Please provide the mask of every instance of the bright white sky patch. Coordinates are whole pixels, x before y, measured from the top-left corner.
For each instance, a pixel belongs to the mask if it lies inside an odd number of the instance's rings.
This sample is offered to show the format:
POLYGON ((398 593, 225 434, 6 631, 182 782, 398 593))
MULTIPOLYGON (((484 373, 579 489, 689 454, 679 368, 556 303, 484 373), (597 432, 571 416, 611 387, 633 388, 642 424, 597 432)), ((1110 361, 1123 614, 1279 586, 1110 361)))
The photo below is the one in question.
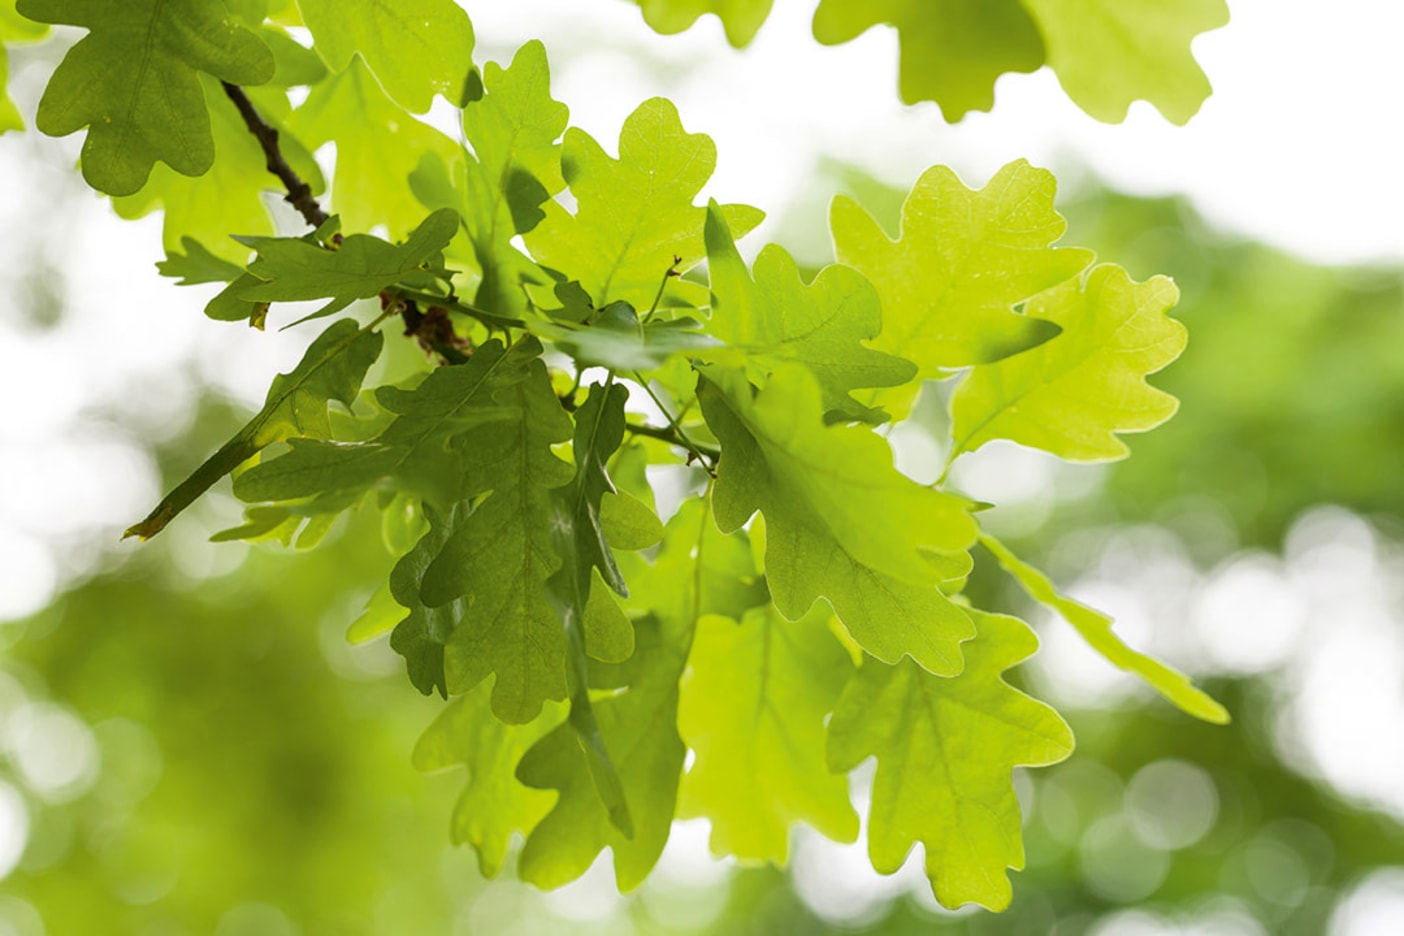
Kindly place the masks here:
POLYGON ((896 32, 880 27, 841 47, 821 47, 808 32, 814 0, 781 0, 751 47, 738 53, 724 42, 719 21, 709 15, 679 37, 656 37, 631 3, 596 0, 466 0, 478 34, 478 59, 505 59, 526 38, 543 38, 552 55, 554 95, 571 107, 572 120, 611 148, 624 116, 642 99, 661 94, 676 100, 688 129, 715 137, 721 162, 711 192, 777 210, 806 189, 808 172, 820 154, 851 161, 904 185, 930 164, 949 163, 974 183, 981 183, 1001 165, 1020 156, 1055 168, 1080 161, 1121 189, 1144 194, 1185 193, 1215 223, 1328 263, 1404 257, 1404 173, 1399 172, 1398 94, 1404 87, 1404 60, 1397 47, 1404 30, 1404 6, 1392 0, 1340 0, 1326 9, 1316 0, 1230 0, 1232 23, 1195 41, 1194 50, 1216 91, 1188 127, 1174 127, 1141 102, 1121 126, 1100 125, 1067 100, 1050 70, 1001 78, 992 114, 974 114, 952 128, 931 104, 906 108, 897 97, 896 32))

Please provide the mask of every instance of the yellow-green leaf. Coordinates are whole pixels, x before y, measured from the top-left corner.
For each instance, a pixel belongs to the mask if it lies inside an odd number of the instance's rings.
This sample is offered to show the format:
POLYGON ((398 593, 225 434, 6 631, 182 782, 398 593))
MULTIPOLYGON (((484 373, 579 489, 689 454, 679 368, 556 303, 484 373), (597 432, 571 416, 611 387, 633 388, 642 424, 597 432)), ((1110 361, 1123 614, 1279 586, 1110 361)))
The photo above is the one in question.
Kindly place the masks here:
POLYGON ((297 0, 304 22, 313 35, 315 49, 334 71, 345 70, 358 52, 393 99, 413 113, 427 113, 435 95, 440 95, 457 105, 470 69, 475 35, 465 11, 451 0, 297 0))
POLYGON ((1068 95, 1086 112, 1101 121, 1115 123, 1123 120, 1132 101, 1143 99, 1150 102, 1171 122, 1185 125, 1212 91, 1209 82, 1191 54, 1191 41, 1200 33, 1227 25, 1230 13, 1224 0, 1022 0, 1043 34, 1048 48, 1048 61, 1068 95))
POLYGON ((838 261, 862 272, 876 287, 882 302, 882 331, 873 341, 874 347, 915 361, 922 379, 941 377, 946 369, 996 361, 1045 342, 1059 331, 1055 323, 1016 313, 1016 307, 1030 297, 1077 274, 1093 260, 1091 251, 1051 246, 1063 235, 1067 223, 1053 208, 1056 184, 1053 175, 1020 159, 1003 167, 981 190, 969 190, 950 168, 933 166, 919 178, 903 205, 900 235, 894 242, 856 201, 841 195, 832 202, 831 223, 838 261))
POLYGON ((830 612, 822 607, 798 621, 789 621, 771 605, 750 610, 739 623, 720 616, 704 617, 699 624, 682 689, 678 728, 697 759, 683 780, 681 816, 704 816, 711 821, 711 851, 745 860, 786 863, 790 825, 803 820, 834 841, 851 842, 857 837, 858 820, 850 801, 846 776, 828 773, 825 762, 825 724, 853 667, 853 660, 829 628, 830 612))
POLYGON ((793 363, 778 369, 758 393, 739 372, 709 366, 697 390, 704 414, 723 447, 713 499, 719 526, 726 532, 740 528, 759 509, 766 517, 766 574, 776 606, 788 619, 802 618, 819 597, 826 598, 852 636, 870 653, 894 663, 909 654, 930 671, 949 675, 961 671, 959 643, 974 634, 968 615, 935 587, 943 575, 931 560, 936 553, 963 553, 974 541, 977 529, 966 500, 914 483, 894 469, 889 444, 864 426, 825 426, 820 387, 804 367, 793 363))
POLYGON ((662 34, 669 35, 686 31, 699 17, 709 13, 714 14, 723 24, 728 41, 736 48, 744 47, 751 41, 768 16, 774 0, 635 0, 642 8, 643 17, 650 27, 662 34))
POLYGON ((515 771, 523 753, 565 719, 565 704, 548 703, 534 720, 517 726, 503 723, 493 715, 489 702, 492 680, 488 680, 450 702, 420 738, 412 754, 415 767, 424 771, 441 770, 461 765, 467 768, 468 780, 455 805, 449 829, 453 843, 473 846, 482 875, 491 878, 499 872, 513 835, 529 833, 548 812, 556 799, 553 793, 529 788, 516 779, 515 771))
POLYGON ((979 542, 993 553, 1003 569, 1018 581, 1031 598, 1054 610, 1075 628, 1088 644, 1114 666, 1138 676, 1173 704, 1189 714, 1213 724, 1226 724, 1231 720, 1226 708, 1194 685, 1187 676, 1151 657, 1127 646, 1113 630, 1113 620, 1108 616, 1059 593, 1046 575, 1021 560, 999 541, 987 534, 982 534, 979 542))
POLYGON ((829 45, 850 41, 871 27, 885 22, 897 28, 900 47, 899 85, 903 101, 911 105, 923 101, 936 101, 947 121, 958 121, 970 111, 991 110, 995 80, 1007 72, 1035 72, 1044 62, 1044 48, 1040 32, 1019 0, 822 0, 813 21, 814 38, 829 45))
MULTIPOLYGON (((669 268, 687 269, 703 258, 706 208, 693 203, 716 166, 715 144, 707 135, 686 133, 674 104, 660 97, 644 102, 626 120, 620 133, 619 158, 615 160, 587 133, 573 127, 565 132, 562 154, 563 173, 577 204, 576 214, 570 214, 556 201, 544 203, 545 219, 524 238, 535 260, 578 281, 598 309, 621 299, 640 311, 649 308, 669 268)), ((759 210, 737 204, 721 208, 731 229, 738 237, 752 229, 764 216, 759 210)))
POLYGON ((993 439, 1002 438, 1047 451, 1071 461, 1100 461, 1124 458, 1129 450, 1116 433, 1146 431, 1171 418, 1179 404, 1173 396, 1149 385, 1144 378, 1176 359, 1187 344, 1185 327, 1165 313, 1177 303, 1178 289, 1163 275, 1136 284, 1120 266, 1100 265, 1083 279, 1070 280, 1039 295, 1028 302, 1027 316, 1060 326, 1061 333, 1042 345, 996 363, 974 367, 952 395, 951 408, 955 454, 972 451, 993 439))
POLYGON ((1006 908, 1012 896, 1006 869, 1024 867, 1020 809, 1012 784, 1012 767, 1049 765, 1065 759, 1073 750, 1072 732, 1056 711, 1006 684, 1001 674, 1034 653, 1038 641, 1026 624, 1012 617, 971 611, 979 635, 964 646, 966 665, 962 674, 949 678, 929 674, 907 660, 893 667, 867 657, 842 694, 830 724, 828 758, 831 770, 848 771, 873 754, 877 759, 868 827, 870 859, 877 872, 891 874, 900 868, 912 846, 920 841, 925 851, 925 868, 937 899, 949 909, 973 902, 995 911, 1006 908))

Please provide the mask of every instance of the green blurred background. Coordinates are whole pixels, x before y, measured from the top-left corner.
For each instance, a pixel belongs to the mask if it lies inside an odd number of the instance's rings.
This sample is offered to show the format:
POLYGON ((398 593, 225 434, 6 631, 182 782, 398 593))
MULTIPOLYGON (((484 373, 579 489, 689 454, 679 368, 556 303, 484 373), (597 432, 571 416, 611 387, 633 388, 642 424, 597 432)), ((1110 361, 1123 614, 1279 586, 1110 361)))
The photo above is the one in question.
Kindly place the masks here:
MULTIPOLYGON (((954 483, 997 502, 992 527, 1079 596, 1115 614, 1126 637, 1194 672, 1235 714, 1227 729, 1191 722, 1085 653, 1060 625, 1029 608, 984 563, 972 584, 990 604, 1033 616, 1045 648, 1016 678, 1064 710, 1079 739, 1071 762, 1015 777, 1026 812, 1027 871, 1015 875, 1015 904, 1004 914, 940 911, 913 863, 891 879, 873 874, 860 847, 836 847, 798 829, 791 868, 741 868, 708 859, 705 824, 680 823, 656 874, 635 894, 619 897, 604 864, 556 894, 480 877, 472 855, 448 844, 448 816, 462 776, 416 774, 409 751, 440 705, 415 693, 384 641, 353 648, 343 634, 391 563, 373 517, 356 516, 310 553, 204 542, 238 515, 232 500, 218 493, 150 545, 114 548, 105 537, 158 487, 167 487, 237 427, 250 397, 299 339, 249 365, 237 336, 225 360, 202 357, 179 319, 196 315, 199 301, 152 282, 124 294, 123 316, 152 313, 179 338, 178 367, 154 357, 125 374, 92 376, 69 439, 86 469, 128 481, 120 498, 94 502, 83 474, 20 466, 42 435, 46 401, 64 393, 63 353, 83 343, 93 310, 79 299, 121 276, 143 281, 155 238, 150 225, 133 225, 139 244, 89 275, 55 273, 61 254, 93 246, 81 230, 102 212, 37 140, 4 144, 0 169, 24 165, 65 209, 10 250, 0 309, 0 365, 18 366, 20 354, 50 355, 46 381, 12 403, 20 428, 8 432, 0 507, 21 518, 36 485, 52 488, 102 522, 48 525, 58 561, 0 568, 0 608, 25 608, 23 595, 46 594, 46 607, 0 623, 0 936, 91 934, 270 936, 328 934, 783 934, 832 933, 1281 934, 1404 934, 1404 646, 1399 621, 1404 499, 1404 270, 1386 266, 1324 267, 1214 229, 1183 199, 1121 196, 1075 171, 1059 199, 1075 242, 1143 277, 1166 272, 1179 282, 1190 350, 1154 381, 1183 401, 1173 422, 1131 442, 1133 458, 1113 466, 1077 467, 998 445, 959 463, 954 483)), ((823 263, 822 210, 834 191, 852 191, 891 222, 902 192, 851 167, 821 161, 769 233, 814 265, 823 263)), ((934 385, 892 441, 914 475, 939 462, 943 387, 934 385)), ((139 339, 105 353, 139 356, 139 339)))

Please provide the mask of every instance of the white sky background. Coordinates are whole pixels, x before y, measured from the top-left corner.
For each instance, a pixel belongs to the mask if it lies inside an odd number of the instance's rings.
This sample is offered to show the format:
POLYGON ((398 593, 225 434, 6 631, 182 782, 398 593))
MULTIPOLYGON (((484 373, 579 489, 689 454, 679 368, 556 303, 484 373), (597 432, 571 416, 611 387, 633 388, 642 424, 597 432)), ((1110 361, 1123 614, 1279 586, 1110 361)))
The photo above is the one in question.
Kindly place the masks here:
POLYGON ((1186 128, 1172 125, 1141 101, 1122 125, 1100 125, 1068 100, 1049 70, 1000 78, 993 113, 969 115, 960 125, 946 126, 934 104, 905 108, 897 96, 897 33, 882 26, 843 46, 821 47, 808 32, 815 0, 780 0, 752 46, 739 52, 726 45, 718 19, 706 15, 685 35, 661 38, 646 27, 636 7, 622 0, 466 0, 478 34, 479 60, 506 60, 521 41, 541 37, 552 55, 554 96, 570 106, 572 119, 611 149, 623 118, 641 99, 662 94, 677 102, 687 129, 709 133, 717 141, 720 163, 710 191, 722 200, 745 201, 776 212, 808 185, 807 174, 820 154, 853 162, 905 186, 934 162, 952 165, 972 184, 981 183, 1001 165, 1020 156, 1052 168, 1081 162, 1118 187, 1137 194, 1186 193, 1213 222, 1326 263, 1404 259, 1404 53, 1404 2, 1386 0, 1230 0, 1231 25, 1198 38, 1193 48, 1216 91, 1186 128))
MULTIPOLYGON (((552 57, 554 96, 570 105, 572 119, 613 151, 622 119, 643 99, 661 93, 677 102, 686 127, 715 137, 721 162, 707 195, 759 205, 776 217, 811 190, 811 173, 821 156, 847 161, 906 187, 931 163, 949 163, 976 185, 1019 156, 1056 169, 1085 165, 1117 187, 1139 194, 1185 193, 1213 223, 1323 262, 1404 261, 1404 1, 1390 0, 1230 0, 1234 23, 1197 41, 1194 48, 1216 91, 1188 128, 1173 127, 1143 103, 1119 127, 1097 124, 1066 99, 1050 72, 1005 76, 997 85, 996 110, 948 127, 932 104, 906 109, 897 98, 897 35, 882 27, 843 47, 821 48, 808 34, 814 0, 782 0, 750 49, 731 50, 711 16, 680 37, 657 37, 625 0, 466 0, 478 34, 477 61, 505 60, 526 39, 543 38, 552 57)), ((0 437, 0 621, 40 608, 59 585, 91 571, 123 526, 139 518, 159 494, 151 461, 122 426, 169 438, 184 432, 196 383, 212 383, 251 408, 259 404, 271 375, 296 363, 308 338, 306 331, 262 334, 206 320, 199 311, 210 291, 175 288, 151 269, 160 254, 159 223, 118 221, 100 199, 75 191, 71 167, 82 135, 55 142, 32 133, 0 136, 0 397, 12 401, 0 437), (16 310, 40 240, 57 247, 66 319, 49 332, 23 328, 16 310)), ((1344 791, 1403 812, 1404 745, 1369 746, 1371 737, 1397 738, 1404 700, 1371 698, 1353 690, 1351 653, 1310 655, 1296 637, 1270 661, 1243 658, 1282 628, 1263 589, 1302 598, 1283 582, 1285 566, 1261 558, 1193 579, 1202 644, 1187 651, 1163 619, 1138 632, 1137 622, 1150 620, 1143 595, 1102 594, 1131 638, 1150 648, 1167 632, 1165 649, 1204 670, 1248 671, 1285 664, 1283 690, 1299 699, 1284 711, 1283 733, 1344 791), (1204 630, 1221 605, 1231 609, 1221 629, 1204 630), (1358 762, 1367 749, 1379 753, 1380 763, 1358 762)), ((1372 682, 1398 686, 1404 651, 1397 622, 1404 600, 1375 594, 1400 568, 1393 560, 1367 563, 1376 585, 1359 591, 1353 633, 1394 669, 1372 682)), ((238 516, 226 501, 200 507, 164 535, 172 560, 193 572, 228 567, 242 546, 209 547, 202 537, 238 516)), ((1048 657, 1062 667, 1100 667, 1051 639, 1048 657)), ((1368 533, 1321 537, 1375 556, 1368 533)), ((17 96, 30 117, 38 86, 21 74, 17 96)), ((1090 684, 1114 695, 1122 688, 1092 678, 1090 684)))

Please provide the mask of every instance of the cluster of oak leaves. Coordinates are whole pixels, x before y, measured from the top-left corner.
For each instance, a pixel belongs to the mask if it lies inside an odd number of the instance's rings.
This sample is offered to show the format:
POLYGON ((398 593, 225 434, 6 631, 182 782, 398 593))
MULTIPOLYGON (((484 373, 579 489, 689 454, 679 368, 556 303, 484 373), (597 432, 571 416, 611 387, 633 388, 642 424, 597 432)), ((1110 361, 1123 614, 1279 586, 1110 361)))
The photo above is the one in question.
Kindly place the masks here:
MULTIPOLYGON (((1016 161, 976 192, 939 166, 914 183, 894 241, 856 201, 835 199, 830 220, 837 261, 807 282, 785 249, 766 245, 749 268, 733 243, 763 218, 750 206, 695 203, 716 162, 711 139, 687 132, 668 100, 647 100, 624 122, 615 159, 551 98, 546 54, 539 42, 469 75, 458 142, 409 117, 452 88, 442 49, 465 61, 473 39, 466 16, 420 0, 389 23, 317 0, 187 0, 173 13, 152 0, 119 5, 27 0, 0 5, 4 38, 33 38, 38 20, 89 28, 56 72, 39 111, 39 129, 58 135, 88 127, 83 173, 129 217, 164 207, 169 254, 161 271, 186 283, 226 282, 207 314, 262 325, 272 303, 319 300, 314 319, 379 296, 384 314, 338 319, 313 340, 299 366, 274 380, 264 409, 131 532, 150 537, 226 473, 249 508, 247 524, 217 536, 314 544, 346 510, 378 507, 398 564, 352 629, 353 640, 390 634, 416 686, 451 700, 415 749, 423 768, 467 764, 468 780, 451 828, 494 874, 520 832, 519 875, 547 887, 579 877, 608 846, 621 888, 637 886, 659 857, 675 816, 709 818, 716 853, 783 863, 794 821, 846 842, 859 834, 846 773, 876 756, 867 831, 874 868, 894 872, 918 841, 938 899, 1003 908, 1024 853, 1010 768, 1065 759, 1074 740, 1057 712, 1004 683, 1001 673, 1033 654, 1037 639, 1022 620, 973 608, 961 594, 976 544, 1115 664, 1137 673, 1185 711, 1218 722, 1226 713, 1179 674, 1121 644, 1107 618, 1068 599, 979 527, 980 503, 898 473, 881 428, 908 415, 923 381, 951 380, 949 460, 1003 438, 1078 462, 1123 457, 1119 432, 1148 430, 1173 414, 1175 400, 1144 382, 1184 348, 1170 280, 1136 281, 1082 249, 1052 247, 1063 231, 1050 174, 1016 161), (243 85, 262 117, 281 131, 281 152, 316 194, 326 186, 310 150, 336 141, 337 216, 304 237, 274 237, 260 201, 264 154, 216 79, 243 85), (427 340, 434 362, 412 380, 362 389, 383 350, 386 320, 410 313, 454 326, 427 340), (131 67, 137 25, 158 65, 95 93, 90 70, 131 67), (686 496, 660 521, 647 467, 667 465, 686 496), (282 27, 307 24, 316 50, 299 47, 282 27), (655 405, 651 426, 625 404, 646 395, 655 405), (285 89, 312 86, 294 111, 285 89), (382 224, 398 242, 358 233, 382 224), (123 111, 100 94, 129 94, 123 111)), ((669 4, 644 2, 655 20, 669 4)))

